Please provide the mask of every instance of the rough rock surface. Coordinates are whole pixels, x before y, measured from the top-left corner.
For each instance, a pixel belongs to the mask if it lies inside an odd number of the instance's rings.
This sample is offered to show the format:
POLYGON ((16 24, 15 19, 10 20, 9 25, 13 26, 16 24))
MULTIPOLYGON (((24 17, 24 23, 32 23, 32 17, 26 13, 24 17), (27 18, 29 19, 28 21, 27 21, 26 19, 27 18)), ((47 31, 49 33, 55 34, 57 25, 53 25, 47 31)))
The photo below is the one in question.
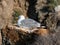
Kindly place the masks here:
POLYGON ((0 3, 0 29, 6 25, 7 23, 11 23, 12 22, 12 18, 13 6, 14 3, 13 0, 9 1, 10 0, 1 0, 0 3))
POLYGON ((59 37, 60 33, 60 28, 58 26, 57 32, 52 32, 52 33, 48 31, 50 30, 46 29, 40 28, 40 29, 33 32, 34 33, 28 33, 27 31, 27 33, 23 31, 17 30, 13 28, 10 27, 10 29, 7 25, 6 27, 2 29, 2 45, 60 45, 60 35, 59 37))
POLYGON ((2 39, 1 30, 0 33, 0 45, 2 45, 2 39))

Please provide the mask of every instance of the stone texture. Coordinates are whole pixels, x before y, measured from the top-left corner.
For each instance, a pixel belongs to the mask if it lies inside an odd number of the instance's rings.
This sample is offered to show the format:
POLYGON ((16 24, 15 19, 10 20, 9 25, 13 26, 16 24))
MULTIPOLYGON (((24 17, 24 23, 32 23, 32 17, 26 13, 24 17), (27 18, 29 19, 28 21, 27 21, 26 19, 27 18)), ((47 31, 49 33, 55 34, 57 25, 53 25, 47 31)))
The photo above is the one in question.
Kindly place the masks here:
POLYGON ((23 31, 15 29, 16 28, 12 28, 7 26, 6 27, 2 29, 2 34, 1 32, 2 36, 2 45, 60 45, 60 38, 59 34, 60 36, 60 31, 58 27, 57 31, 58 30, 57 32, 54 32, 52 33, 48 31, 50 30, 41 28, 39 30, 32 32, 34 33, 28 33, 27 31, 27 33, 23 31))
POLYGON ((2 45, 2 39, 1 30, 0 33, 0 45, 2 45))
POLYGON ((0 14, 0 29, 6 25, 7 23, 11 23, 12 22, 12 18, 13 8, 13 4, 14 4, 13 0, 9 1, 10 0, 2 0, 0 3, 0 11, 1 9, 0 14))
POLYGON ((1 44, 6 45, 20 45, 18 44, 23 45, 60 45, 60 35, 59 37, 60 32, 58 29, 58 32, 54 32, 56 28, 57 24, 56 26, 58 20, 57 19, 57 18, 60 19, 58 15, 58 18, 56 15, 58 14, 55 14, 54 7, 51 7, 51 5, 49 5, 49 0, 0 0, 0 29, 3 29, 1 30, 2 32, 3 43, 1 44), (38 35, 37 35, 33 33, 34 34, 29 34, 22 32, 20 32, 14 29, 12 29, 5 27, 6 25, 12 23, 13 18, 12 15, 13 15, 15 10, 19 12, 21 13, 19 14, 23 14, 26 18, 27 17, 31 18, 39 22, 43 25, 46 26, 49 31, 53 31, 51 33, 49 32, 50 33, 47 37, 43 36, 42 35, 38 33, 38 35))

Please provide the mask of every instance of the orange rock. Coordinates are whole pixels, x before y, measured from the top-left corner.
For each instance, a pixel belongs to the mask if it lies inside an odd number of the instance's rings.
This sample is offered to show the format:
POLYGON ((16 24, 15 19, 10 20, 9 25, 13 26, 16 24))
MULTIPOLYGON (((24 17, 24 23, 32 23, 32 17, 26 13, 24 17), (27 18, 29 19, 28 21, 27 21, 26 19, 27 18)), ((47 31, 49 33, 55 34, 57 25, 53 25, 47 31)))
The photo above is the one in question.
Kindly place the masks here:
POLYGON ((49 30, 47 29, 40 29, 35 32, 36 34, 44 36, 49 34, 49 30))

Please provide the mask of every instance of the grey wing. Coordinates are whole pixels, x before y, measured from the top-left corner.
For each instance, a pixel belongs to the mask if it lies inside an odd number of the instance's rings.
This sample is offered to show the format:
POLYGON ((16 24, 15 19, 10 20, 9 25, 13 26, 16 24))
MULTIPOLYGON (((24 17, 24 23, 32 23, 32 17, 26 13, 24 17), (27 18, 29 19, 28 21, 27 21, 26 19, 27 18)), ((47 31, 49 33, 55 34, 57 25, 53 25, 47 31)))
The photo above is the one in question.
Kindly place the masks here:
POLYGON ((33 20, 33 23, 35 27, 40 27, 41 24, 36 21, 33 20))
POLYGON ((31 27, 30 23, 31 25, 31 21, 28 19, 24 19, 26 20, 21 21, 21 26, 30 27, 31 27))
POLYGON ((37 22, 31 19, 26 19, 20 22, 23 24, 21 24, 22 26, 31 27, 40 27, 40 24, 37 22))

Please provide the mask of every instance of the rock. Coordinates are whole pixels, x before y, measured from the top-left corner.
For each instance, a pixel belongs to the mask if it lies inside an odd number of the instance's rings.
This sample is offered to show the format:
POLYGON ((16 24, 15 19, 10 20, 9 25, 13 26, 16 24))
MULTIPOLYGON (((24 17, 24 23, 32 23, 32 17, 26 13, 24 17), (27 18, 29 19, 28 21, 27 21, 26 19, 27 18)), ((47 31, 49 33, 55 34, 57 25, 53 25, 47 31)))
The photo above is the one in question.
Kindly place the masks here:
POLYGON ((49 30, 48 29, 38 28, 40 29, 35 31, 31 33, 28 33, 27 31, 27 33, 21 30, 18 30, 16 27, 17 26, 15 26, 10 27, 12 26, 7 26, 1 30, 2 32, 1 31, 2 37, 2 44, 5 45, 28 45, 26 44, 31 45, 44 45, 42 44, 47 45, 54 45, 52 44, 56 45, 59 44, 60 45, 60 35, 59 37, 60 32, 58 29, 58 31, 53 33, 49 32, 49 30), (13 28, 11 27, 15 27, 14 28, 13 28))
POLYGON ((56 31, 57 25, 57 17, 55 13, 51 13, 51 15, 50 13, 46 20, 46 25, 48 29, 52 32, 56 31), (53 17, 54 17, 54 18, 53 19, 53 17))
POLYGON ((60 11, 60 5, 59 5, 55 7, 55 11, 58 12, 60 11))
POLYGON ((0 33, 0 45, 2 45, 2 41, 1 30, 0 33))
POLYGON ((60 5, 59 5, 55 7, 55 10, 58 20, 60 20, 60 5))
POLYGON ((44 36, 48 36, 50 32, 48 31, 50 30, 46 29, 40 28, 40 29, 35 31, 34 33, 36 33, 38 35, 44 36))
POLYGON ((1 12, 0 10, 0 29, 2 29, 7 23, 11 23, 12 22, 12 18, 13 8, 13 4, 14 4, 13 0, 10 1, 6 0, 2 0, 0 3, 1 3, 0 8, 1 12))
MULTIPOLYGON (((0 29, 3 29, 1 30, 2 38, 2 45, 60 45, 60 35, 59 37, 60 32, 58 29, 58 32, 53 32, 54 31, 56 30, 56 25, 57 21, 56 18, 57 20, 56 15, 58 14, 55 14, 54 9, 55 8, 50 6, 52 5, 49 5, 49 1, 51 0, 1 0, 0 3, 0 29), (9 24, 13 23, 12 22, 13 17, 12 16, 15 10, 22 13, 19 14, 23 14, 25 17, 29 16, 28 17, 33 19, 39 22, 41 22, 42 25, 47 27, 47 29, 41 29, 39 30, 35 33, 36 30, 35 29, 30 31, 32 31, 32 33, 28 33, 29 30, 28 29, 26 30, 27 29, 21 30, 17 30, 16 27, 12 28, 11 28, 5 25, 8 23, 9 24), (52 31, 53 33, 50 32, 52 31)), ((20 29, 19 27, 18 29, 20 29)))

